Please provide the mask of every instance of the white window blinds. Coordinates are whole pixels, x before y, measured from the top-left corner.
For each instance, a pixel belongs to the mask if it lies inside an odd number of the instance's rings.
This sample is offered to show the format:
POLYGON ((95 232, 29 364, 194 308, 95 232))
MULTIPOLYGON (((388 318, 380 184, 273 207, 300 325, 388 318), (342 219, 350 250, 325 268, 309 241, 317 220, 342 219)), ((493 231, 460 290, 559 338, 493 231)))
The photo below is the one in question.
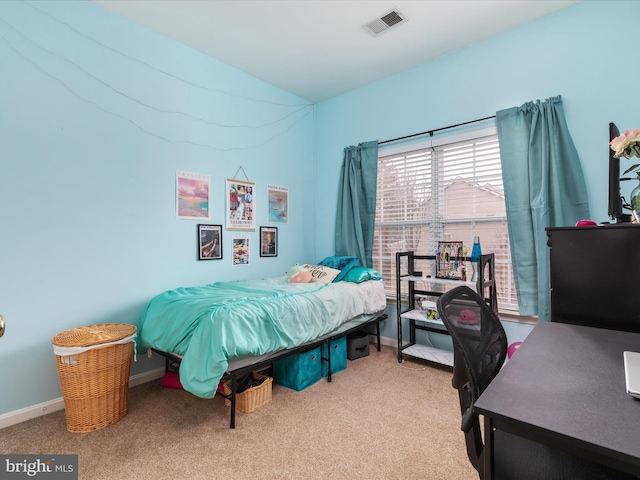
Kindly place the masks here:
POLYGON ((500 310, 517 311, 517 300, 513 281, 498 138, 496 134, 483 134, 479 136, 433 146, 389 154, 383 150, 379 153, 376 222, 373 256, 374 267, 383 274, 388 293, 395 296, 395 252, 411 250, 418 254, 436 254, 438 240, 463 241, 470 254, 474 235, 479 235, 483 253, 495 253, 498 302, 500 310))

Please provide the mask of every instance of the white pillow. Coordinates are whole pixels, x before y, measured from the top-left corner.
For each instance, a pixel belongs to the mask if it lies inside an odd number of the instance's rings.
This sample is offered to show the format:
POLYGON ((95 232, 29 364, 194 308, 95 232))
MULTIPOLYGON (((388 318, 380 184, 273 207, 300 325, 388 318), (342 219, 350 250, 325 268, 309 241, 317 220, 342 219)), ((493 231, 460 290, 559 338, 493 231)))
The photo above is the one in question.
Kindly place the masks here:
POLYGON ((306 264, 302 266, 304 268, 310 271, 312 276, 311 281, 312 282, 331 283, 337 277, 341 270, 339 270, 324 266, 306 264))

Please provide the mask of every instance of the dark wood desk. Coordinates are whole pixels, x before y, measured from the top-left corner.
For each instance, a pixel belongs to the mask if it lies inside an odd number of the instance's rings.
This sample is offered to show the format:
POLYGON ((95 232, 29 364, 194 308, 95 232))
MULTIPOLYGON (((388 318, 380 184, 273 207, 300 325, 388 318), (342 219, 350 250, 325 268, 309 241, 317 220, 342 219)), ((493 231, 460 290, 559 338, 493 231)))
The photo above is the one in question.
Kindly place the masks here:
POLYGON ((500 429, 592 460, 631 474, 640 475, 640 401, 626 394, 623 355, 623 350, 640 351, 640 334, 558 323, 539 322, 518 350, 475 403, 474 410, 484 416, 485 439, 489 439, 485 448, 485 479, 492 479, 493 449, 493 428, 500 429))

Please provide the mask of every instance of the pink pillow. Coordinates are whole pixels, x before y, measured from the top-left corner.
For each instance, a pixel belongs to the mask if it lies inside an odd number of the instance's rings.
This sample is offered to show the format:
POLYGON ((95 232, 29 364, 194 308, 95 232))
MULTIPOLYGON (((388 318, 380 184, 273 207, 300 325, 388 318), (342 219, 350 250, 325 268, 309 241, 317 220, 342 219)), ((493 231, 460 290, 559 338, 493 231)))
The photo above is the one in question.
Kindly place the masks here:
POLYGON ((308 270, 305 269, 301 270, 297 273, 289 278, 289 283, 309 283, 311 280, 312 276, 310 271, 308 270))

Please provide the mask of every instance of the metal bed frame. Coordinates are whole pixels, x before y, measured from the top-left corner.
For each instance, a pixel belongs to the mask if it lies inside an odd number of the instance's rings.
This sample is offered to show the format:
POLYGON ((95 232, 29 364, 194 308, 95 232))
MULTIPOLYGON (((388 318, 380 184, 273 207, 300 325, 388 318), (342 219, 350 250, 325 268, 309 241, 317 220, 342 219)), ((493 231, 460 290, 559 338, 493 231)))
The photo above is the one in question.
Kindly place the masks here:
MULTIPOLYGON (((286 357, 313 349, 322 344, 328 344, 332 341, 354 332, 363 330, 371 326, 375 326, 375 332, 365 331, 370 335, 375 335, 377 351, 381 351, 380 334, 380 322, 388 317, 384 311, 380 311, 369 318, 344 330, 338 329, 311 342, 295 347, 265 355, 255 357, 255 361, 243 361, 241 366, 234 367, 232 362, 221 380, 229 382, 230 395, 219 391, 216 394, 230 401, 231 405, 230 418, 230 428, 235 429, 236 409, 236 394, 238 378, 251 372, 269 370, 272 375, 272 364, 286 357)), ((178 372, 181 361, 181 357, 177 354, 160 351, 152 348, 153 352, 165 357, 165 372, 178 372)), ((328 369, 327 381, 332 382, 331 361, 331 348, 326 348, 327 356, 322 356, 322 361, 326 361, 328 369)))

